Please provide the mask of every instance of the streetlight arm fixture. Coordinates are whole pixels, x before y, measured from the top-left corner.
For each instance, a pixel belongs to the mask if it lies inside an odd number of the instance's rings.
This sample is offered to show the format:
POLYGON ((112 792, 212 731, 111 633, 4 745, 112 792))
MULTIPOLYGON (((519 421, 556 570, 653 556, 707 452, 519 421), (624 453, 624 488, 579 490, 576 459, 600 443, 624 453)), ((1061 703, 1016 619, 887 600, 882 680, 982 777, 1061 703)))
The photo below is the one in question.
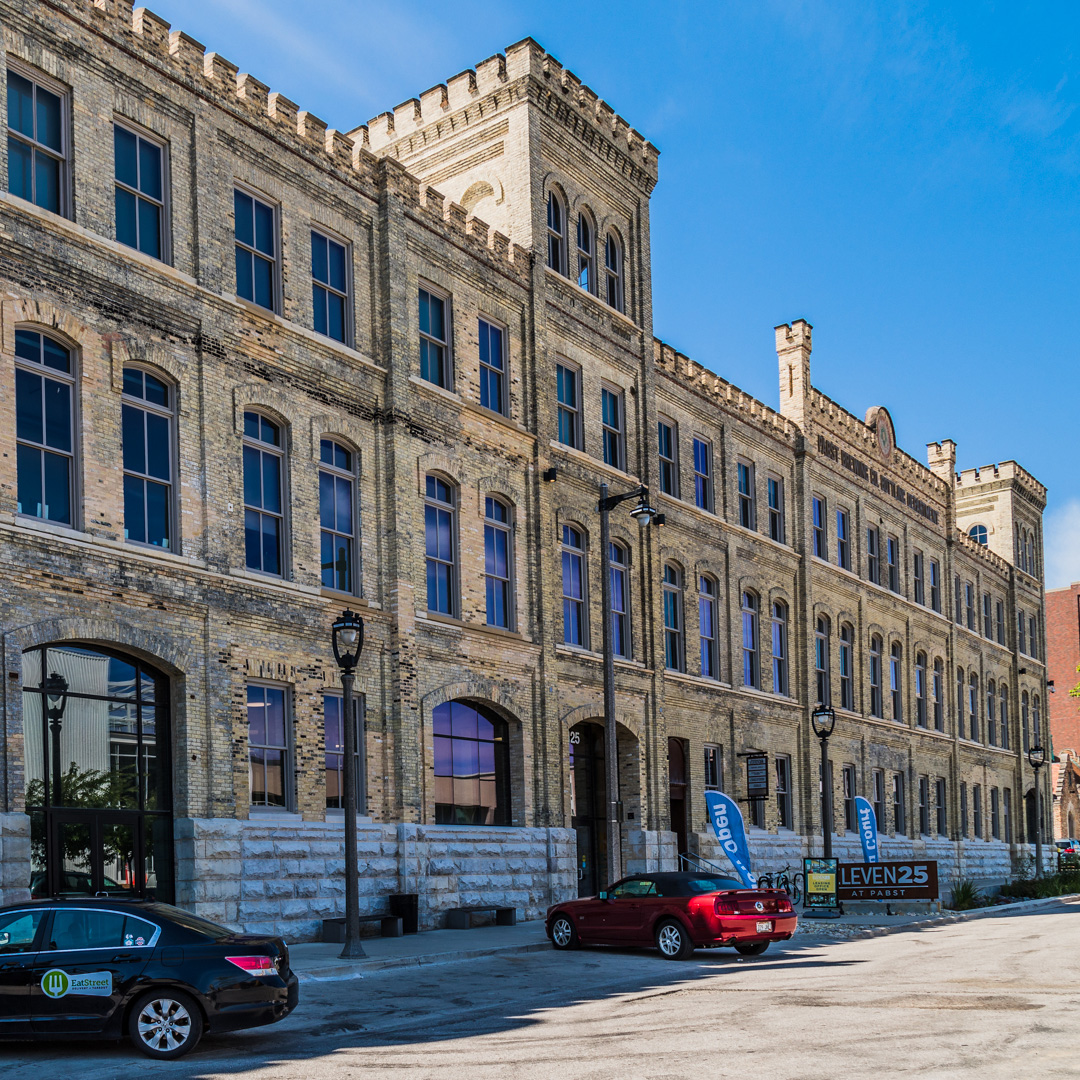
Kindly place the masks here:
POLYGON ((1035 845, 1036 877, 1042 877, 1042 822, 1043 802, 1039 774, 1046 761, 1046 750, 1039 741, 1029 749, 1027 756, 1029 763, 1034 771, 1035 823, 1035 845))

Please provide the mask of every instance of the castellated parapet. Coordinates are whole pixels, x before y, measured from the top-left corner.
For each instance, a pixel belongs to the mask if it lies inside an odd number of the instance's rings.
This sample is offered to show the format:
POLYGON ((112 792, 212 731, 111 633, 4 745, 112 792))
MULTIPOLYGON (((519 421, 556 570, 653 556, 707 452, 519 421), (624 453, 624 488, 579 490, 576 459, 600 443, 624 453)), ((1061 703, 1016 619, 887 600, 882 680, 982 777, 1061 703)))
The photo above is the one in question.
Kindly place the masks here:
POLYGON ((1026 497, 1041 509, 1045 508, 1047 495, 1046 487, 1015 461, 1008 460, 1003 462, 962 470, 956 474, 956 487, 958 496, 967 496, 977 494, 980 490, 993 484, 1009 483, 1018 487, 1026 497))

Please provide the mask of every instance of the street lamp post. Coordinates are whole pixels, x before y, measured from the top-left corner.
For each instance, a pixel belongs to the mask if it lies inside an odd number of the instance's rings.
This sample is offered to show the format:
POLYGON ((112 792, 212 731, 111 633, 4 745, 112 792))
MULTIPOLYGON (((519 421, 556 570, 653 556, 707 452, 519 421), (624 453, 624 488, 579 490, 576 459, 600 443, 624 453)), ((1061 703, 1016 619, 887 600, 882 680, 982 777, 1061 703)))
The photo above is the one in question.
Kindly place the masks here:
POLYGON ((359 935, 359 882, 357 846, 357 825, 358 793, 360 805, 366 809, 366 757, 363 739, 358 742, 353 705, 354 672, 363 647, 364 625, 359 616, 347 609, 332 625, 332 641, 334 655, 340 669, 343 693, 343 761, 345 861, 345 928, 344 943, 340 958, 353 959, 366 957, 359 935))
POLYGON ((601 485, 599 498, 602 590, 601 599, 603 616, 602 637, 603 661, 603 692, 606 782, 607 795, 607 867, 609 884, 613 884, 621 875, 621 845, 619 815, 619 783, 615 710, 615 686, 611 615, 610 511, 622 503, 634 499, 638 500, 637 504, 629 513, 642 527, 650 524, 656 512, 648 503, 648 490, 644 485, 624 494, 609 496, 607 483, 601 485))
POLYGON ((48 802, 54 806, 62 805, 62 780, 61 747, 60 742, 63 715, 65 710, 69 684, 63 675, 52 671, 45 681, 47 708, 51 738, 52 774, 52 791, 48 802))
POLYGON ((828 757, 828 740, 835 727, 836 717, 834 709, 830 706, 820 705, 812 711, 811 722, 814 733, 819 738, 821 746, 821 781, 823 844, 823 858, 828 859, 832 858, 833 809, 829 778, 828 757))
POLYGON ((1041 877, 1042 871, 1042 796, 1039 775, 1046 759, 1046 753, 1040 742, 1028 749, 1028 761, 1034 771, 1035 817, 1035 847, 1036 877, 1041 877))

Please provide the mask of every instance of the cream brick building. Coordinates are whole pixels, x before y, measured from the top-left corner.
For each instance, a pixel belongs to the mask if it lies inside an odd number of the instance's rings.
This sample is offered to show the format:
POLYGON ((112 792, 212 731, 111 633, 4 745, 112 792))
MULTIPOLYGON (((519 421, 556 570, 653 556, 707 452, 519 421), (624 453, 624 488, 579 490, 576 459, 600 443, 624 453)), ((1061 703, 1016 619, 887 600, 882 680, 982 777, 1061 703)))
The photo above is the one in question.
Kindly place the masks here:
POLYGON ((453 905, 498 900, 533 918, 555 899, 596 886, 603 845, 598 487, 649 486, 665 524, 644 530, 616 513, 617 718, 625 869, 674 868, 679 850, 714 857, 702 792, 711 785, 745 797, 744 753, 768 753, 775 794, 747 809, 758 863, 778 866, 820 846, 821 802, 809 713, 821 694, 839 709, 831 751, 838 850, 855 854, 846 803, 857 792, 879 803, 887 853, 939 857, 943 874, 1002 879, 1031 838, 1032 773, 1023 756, 1043 703, 1040 484, 1013 462, 957 474, 954 443, 931 444, 927 466, 898 449, 886 408, 856 417, 811 386, 809 324, 777 327, 779 413, 653 338, 648 200, 657 179, 657 150, 530 39, 344 135, 145 10, 120 0, 0 3, 10 143, 0 165, 3 297, 0 348, 0 644, 3 662, 0 862, 5 900, 36 890, 152 889, 211 917, 303 937, 342 908, 338 677, 329 646, 331 620, 350 604, 368 624, 361 669, 370 820, 361 826, 364 904, 379 911, 389 893, 418 892, 425 926, 453 905))

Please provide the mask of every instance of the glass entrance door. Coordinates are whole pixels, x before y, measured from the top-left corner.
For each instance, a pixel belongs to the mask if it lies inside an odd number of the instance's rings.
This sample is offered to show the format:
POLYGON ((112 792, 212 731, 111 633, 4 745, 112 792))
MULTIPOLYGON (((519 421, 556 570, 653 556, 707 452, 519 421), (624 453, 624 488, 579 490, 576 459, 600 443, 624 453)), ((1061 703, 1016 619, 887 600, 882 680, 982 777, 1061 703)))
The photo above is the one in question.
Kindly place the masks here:
POLYGON ((51 846, 57 857, 47 867, 48 893, 56 896, 105 895, 128 897, 141 895, 145 875, 141 868, 143 845, 139 842, 140 822, 137 815, 101 812, 70 812, 58 811, 49 815, 53 832, 51 846))
POLYGON ((577 859, 579 896, 593 896, 606 885, 607 843, 605 814, 606 798, 603 728, 596 723, 584 722, 572 728, 569 734, 572 827, 577 835, 577 859))

